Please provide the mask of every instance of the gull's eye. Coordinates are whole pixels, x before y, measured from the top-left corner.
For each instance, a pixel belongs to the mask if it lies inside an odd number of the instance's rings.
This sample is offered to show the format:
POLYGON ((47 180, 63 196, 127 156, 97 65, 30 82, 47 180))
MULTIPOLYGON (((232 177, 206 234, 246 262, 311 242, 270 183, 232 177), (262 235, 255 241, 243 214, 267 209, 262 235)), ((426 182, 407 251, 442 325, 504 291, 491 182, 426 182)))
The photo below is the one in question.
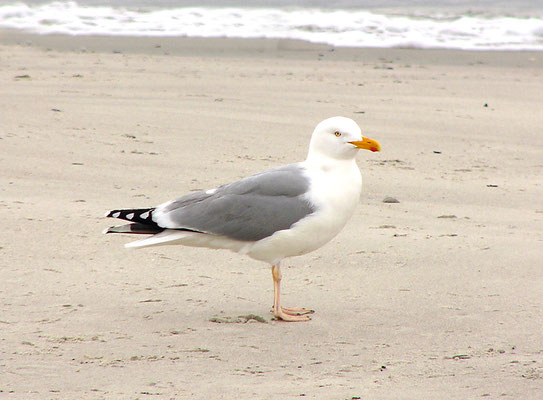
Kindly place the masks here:
POLYGON ((338 131, 335 131, 334 134, 336 137, 340 137, 341 135, 342 134, 338 131))

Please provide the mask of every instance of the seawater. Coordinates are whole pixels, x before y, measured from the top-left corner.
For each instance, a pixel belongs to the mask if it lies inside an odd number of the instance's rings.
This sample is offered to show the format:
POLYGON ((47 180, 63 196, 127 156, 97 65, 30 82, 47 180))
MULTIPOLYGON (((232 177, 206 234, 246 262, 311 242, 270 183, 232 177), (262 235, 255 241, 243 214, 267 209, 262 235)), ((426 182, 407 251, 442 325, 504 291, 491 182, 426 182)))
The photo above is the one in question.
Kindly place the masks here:
POLYGON ((134 0, 36 1, 13 2, 2 0, 0 4, 0 28, 17 29, 42 34, 141 36, 267 38, 296 39, 342 47, 384 47, 439 48, 474 50, 543 50, 543 1, 474 1, 468 2, 447 0, 433 1, 347 1, 327 2, 321 0, 297 1, 208 1, 168 0, 146 1, 134 0))

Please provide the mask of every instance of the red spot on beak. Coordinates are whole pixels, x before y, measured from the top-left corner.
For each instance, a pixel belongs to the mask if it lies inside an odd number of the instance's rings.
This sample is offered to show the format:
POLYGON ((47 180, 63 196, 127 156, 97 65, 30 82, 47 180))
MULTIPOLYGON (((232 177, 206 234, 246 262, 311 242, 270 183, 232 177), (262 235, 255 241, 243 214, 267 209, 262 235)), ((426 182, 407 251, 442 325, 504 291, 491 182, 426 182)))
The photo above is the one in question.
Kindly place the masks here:
POLYGON ((376 147, 372 147, 371 146, 370 151, 375 152, 379 151, 378 150, 376 147))

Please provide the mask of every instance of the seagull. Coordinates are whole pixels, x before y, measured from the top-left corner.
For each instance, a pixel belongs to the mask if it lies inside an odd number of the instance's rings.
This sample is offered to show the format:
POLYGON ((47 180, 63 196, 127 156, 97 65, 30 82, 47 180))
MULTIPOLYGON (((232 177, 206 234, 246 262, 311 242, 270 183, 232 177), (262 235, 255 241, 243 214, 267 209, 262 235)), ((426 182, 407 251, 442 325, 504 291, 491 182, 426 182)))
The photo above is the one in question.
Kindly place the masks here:
POLYGON ((274 299, 271 311, 277 320, 293 322, 310 320, 311 309, 282 307, 280 299, 280 285, 282 277, 280 265, 285 258, 306 254, 320 248, 339 233, 353 214, 360 197, 362 185, 361 174, 355 160, 358 149, 380 151, 380 144, 376 141, 362 136, 360 127, 351 119, 339 116, 326 119, 317 125, 311 137, 308 154, 305 161, 273 168, 237 181, 208 190, 191 193, 152 208, 118 209, 107 212, 106 216, 131 222, 125 225, 110 227, 103 233, 144 234, 152 235, 125 245, 128 249, 162 245, 181 245, 217 249, 227 249, 267 263, 271 266, 274 288, 274 299))

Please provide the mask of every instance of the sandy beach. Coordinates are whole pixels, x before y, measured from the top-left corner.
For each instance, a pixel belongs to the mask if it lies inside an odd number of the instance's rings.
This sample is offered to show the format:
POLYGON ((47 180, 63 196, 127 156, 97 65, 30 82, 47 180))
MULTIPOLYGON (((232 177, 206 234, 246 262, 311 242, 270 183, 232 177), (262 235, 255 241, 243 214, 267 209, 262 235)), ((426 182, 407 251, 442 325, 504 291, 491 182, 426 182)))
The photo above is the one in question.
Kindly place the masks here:
POLYGON ((542 399, 543 390, 543 52, 474 52, 404 49, 344 49, 293 41, 216 39, 37 36, 0 31, 0 217, 4 225, 0 237, 0 398, 20 399, 542 399), (211 188, 275 166, 304 160, 313 127, 323 119, 337 114, 355 119, 367 136, 381 142, 382 153, 362 152, 357 159, 365 182, 358 210, 341 234, 324 247, 308 255, 286 260, 283 270, 283 304, 316 309, 310 323, 286 323, 273 320, 269 311, 274 294, 269 266, 231 252, 179 247, 125 250, 130 238, 100 233, 115 222, 102 217, 111 208, 153 206, 191 191, 211 188), (386 197, 396 198, 400 203, 383 203, 386 197))

